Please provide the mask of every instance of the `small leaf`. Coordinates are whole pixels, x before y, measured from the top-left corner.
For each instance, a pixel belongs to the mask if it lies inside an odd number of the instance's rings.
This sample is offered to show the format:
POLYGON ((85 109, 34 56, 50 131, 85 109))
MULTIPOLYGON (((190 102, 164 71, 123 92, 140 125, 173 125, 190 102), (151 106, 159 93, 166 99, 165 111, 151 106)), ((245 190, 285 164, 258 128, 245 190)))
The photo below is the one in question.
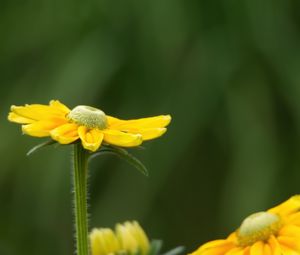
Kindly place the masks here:
POLYGON ((131 154, 126 150, 122 148, 118 147, 110 146, 105 146, 104 148, 97 152, 92 154, 90 157, 91 159, 97 156, 105 154, 112 154, 116 155, 122 159, 123 159, 133 166, 142 173, 146 176, 148 176, 148 171, 147 169, 142 162, 131 154))
POLYGON ((148 255, 158 255, 161 249, 163 243, 162 240, 152 240, 150 246, 150 250, 148 255))
POLYGON ((57 142, 51 139, 52 140, 49 140, 40 144, 37 145, 32 148, 28 151, 26 155, 29 156, 39 150, 47 146, 49 146, 53 144, 57 143, 57 142))
POLYGON ((161 255, 177 255, 183 253, 183 252, 185 249, 185 247, 183 246, 179 246, 175 248, 170 250, 170 251, 167 252, 161 255))

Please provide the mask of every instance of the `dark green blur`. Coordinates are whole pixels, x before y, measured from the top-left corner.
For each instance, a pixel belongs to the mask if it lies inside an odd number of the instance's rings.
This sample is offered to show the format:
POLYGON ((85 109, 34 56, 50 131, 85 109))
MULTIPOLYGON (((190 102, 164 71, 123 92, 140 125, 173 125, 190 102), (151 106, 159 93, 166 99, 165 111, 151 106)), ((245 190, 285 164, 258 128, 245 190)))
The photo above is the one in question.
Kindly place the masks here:
POLYGON ((22 105, 26 103, 47 103, 52 99, 59 99, 70 107, 83 104, 100 108, 108 114, 126 119, 170 113, 173 119, 168 131, 162 138, 145 143, 145 150, 129 150, 144 162, 150 173, 148 179, 126 163, 113 156, 105 156, 95 159, 90 165, 90 227, 113 227, 115 223, 134 219, 139 221, 150 237, 165 239, 164 250, 184 244, 189 252, 205 241, 224 237, 237 228, 244 217, 251 213, 268 208, 300 192, 300 30, 299 1, 285 0, 206 1, 196 0, 131 0, 127 1, 101 0, 74 1, 66 0, 38 0, 16 1, 0 0, 0 104, 1 108, 0 147, 0 255, 62 255, 73 254, 72 197, 70 160, 71 147, 47 148, 26 158, 29 148, 45 140, 21 135, 20 126, 5 120, 11 104, 22 105))

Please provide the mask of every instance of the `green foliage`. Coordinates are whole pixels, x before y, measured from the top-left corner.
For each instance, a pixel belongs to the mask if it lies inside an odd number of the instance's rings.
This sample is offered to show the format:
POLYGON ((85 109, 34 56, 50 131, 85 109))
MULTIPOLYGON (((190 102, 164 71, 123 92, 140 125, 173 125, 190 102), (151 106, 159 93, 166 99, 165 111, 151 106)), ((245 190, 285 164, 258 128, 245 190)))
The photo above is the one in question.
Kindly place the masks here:
POLYGON ((35 146, 28 151, 26 155, 29 156, 32 154, 45 147, 48 146, 55 144, 57 144, 57 142, 51 139, 49 140, 48 140, 35 146))
POLYGON ((138 159, 131 154, 125 149, 119 147, 108 145, 104 145, 102 146, 101 146, 100 150, 92 154, 90 157, 91 158, 105 154, 112 154, 117 156, 126 161, 134 167, 139 171, 146 176, 149 176, 148 171, 144 164, 138 159))
POLYGON ((45 103, 52 99, 59 99, 70 107, 83 104, 100 108, 107 114, 125 119, 171 113, 173 119, 167 133, 160 139, 145 143, 146 151, 134 153, 149 169, 149 179, 131 170, 129 166, 112 156, 100 157, 90 163, 90 227, 107 227, 126 220, 137 219, 151 238, 163 239, 165 250, 184 244, 187 254, 206 240, 224 237, 237 227, 245 216, 272 206, 299 192, 300 166, 299 153, 300 99, 300 35, 299 2, 290 0, 202 1, 197 0, 133 1, 71 1, 67 0, 39 1, 35 0, 19 1, 0 1, 0 69, 1 121, 0 220, 0 254, 15 255, 54 255, 71 254, 74 248, 71 209, 70 147, 62 146, 56 149, 46 147, 38 153, 26 158, 27 149, 42 141, 21 135, 20 127, 5 120, 10 104, 45 103))

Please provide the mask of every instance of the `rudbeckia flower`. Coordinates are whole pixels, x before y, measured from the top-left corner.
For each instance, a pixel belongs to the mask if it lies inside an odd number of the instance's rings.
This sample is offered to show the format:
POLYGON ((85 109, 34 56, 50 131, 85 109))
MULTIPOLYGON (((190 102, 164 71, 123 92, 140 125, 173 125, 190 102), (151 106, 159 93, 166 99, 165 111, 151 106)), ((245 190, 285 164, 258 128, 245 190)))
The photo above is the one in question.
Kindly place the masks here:
POLYGON ((92 255, 112 255, 116 254, 131 255, 145 255, 149 254, 150 249, 150 245, 149 240, 147 236, 144 231, 136 221, 131 222, 126 222, 123 224, 117 224, 114 232, 112 229, 106 228, 93 229, 90 235, 90 239, 92 255))
POLYGON ((283 203, 273 208, 266 211, 255 213, 249 216, 244 220, 239 228, 225 239, 217 240, 209 242, 201 246, 194 252, 190 255, 300 255, 300 196, 298 195, 292 197, 283 203))
POLYGON ((11 111, 8 117, 9 120, 16 123, 22 124, 22 130, 25 134, 36 137, 45 137, 49 136, 54 140, 61 144, 70 144, 80 139, 84 148, 91 151, 95 151, 99 149, 100 145, 104 143, 124 147, 131 147, 138 146, 144 141, 156 138, 162 135, 166 132, 166 126, 170 123, 171 119, 170 115, 162 115, 153 117, 129 120, 123 120, 109 116, 99 109, 93 107, 81 105, 74 108, 72 110, 63 104, 56 100, 52 100, 48 105, 34 104, 22 106, 11 106, 11 111))

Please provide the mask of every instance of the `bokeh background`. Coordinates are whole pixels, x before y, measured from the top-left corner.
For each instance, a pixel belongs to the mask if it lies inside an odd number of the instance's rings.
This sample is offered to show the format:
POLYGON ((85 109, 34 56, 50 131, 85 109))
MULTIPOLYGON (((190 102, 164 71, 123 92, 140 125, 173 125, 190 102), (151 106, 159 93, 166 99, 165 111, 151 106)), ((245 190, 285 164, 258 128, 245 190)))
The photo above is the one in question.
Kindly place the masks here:
POLYGON ((162 0, 129 1, 97 0, 77 1, 63 0, 43 1, 39 0, 11 1, 0 1, 0 101, 1 111, 0 153, 1 157, 0 186, 0 254, 7 255, 64 255, 73 253, 72 200, 70 160, 71 147, 46 148, 30 157, 26 157, 26 151, 43 140, 20 135, 20 127, 5 120, 11 104, 46 103, 52 99, 59 99, 70 107, 82 104, 98 107, 111 115, 126 119, 170 113, 174 120, 163 138, 146 143, 146 150, 131 150, 149 169, 150 175, 147 179, 129 165, 112 156, 97 158, 90 164, 90 227, 113 227, 116 222, 135 219, 139 221, 150 237, 164 240, 164 250, 184 244, 189 252, 205 241, 224 237, 239 226, 242 219, 250 213, 268 208, 300 192, 300 18, 299 14, 300 2, 295 0, 252 0, 238 1, 162 0))

